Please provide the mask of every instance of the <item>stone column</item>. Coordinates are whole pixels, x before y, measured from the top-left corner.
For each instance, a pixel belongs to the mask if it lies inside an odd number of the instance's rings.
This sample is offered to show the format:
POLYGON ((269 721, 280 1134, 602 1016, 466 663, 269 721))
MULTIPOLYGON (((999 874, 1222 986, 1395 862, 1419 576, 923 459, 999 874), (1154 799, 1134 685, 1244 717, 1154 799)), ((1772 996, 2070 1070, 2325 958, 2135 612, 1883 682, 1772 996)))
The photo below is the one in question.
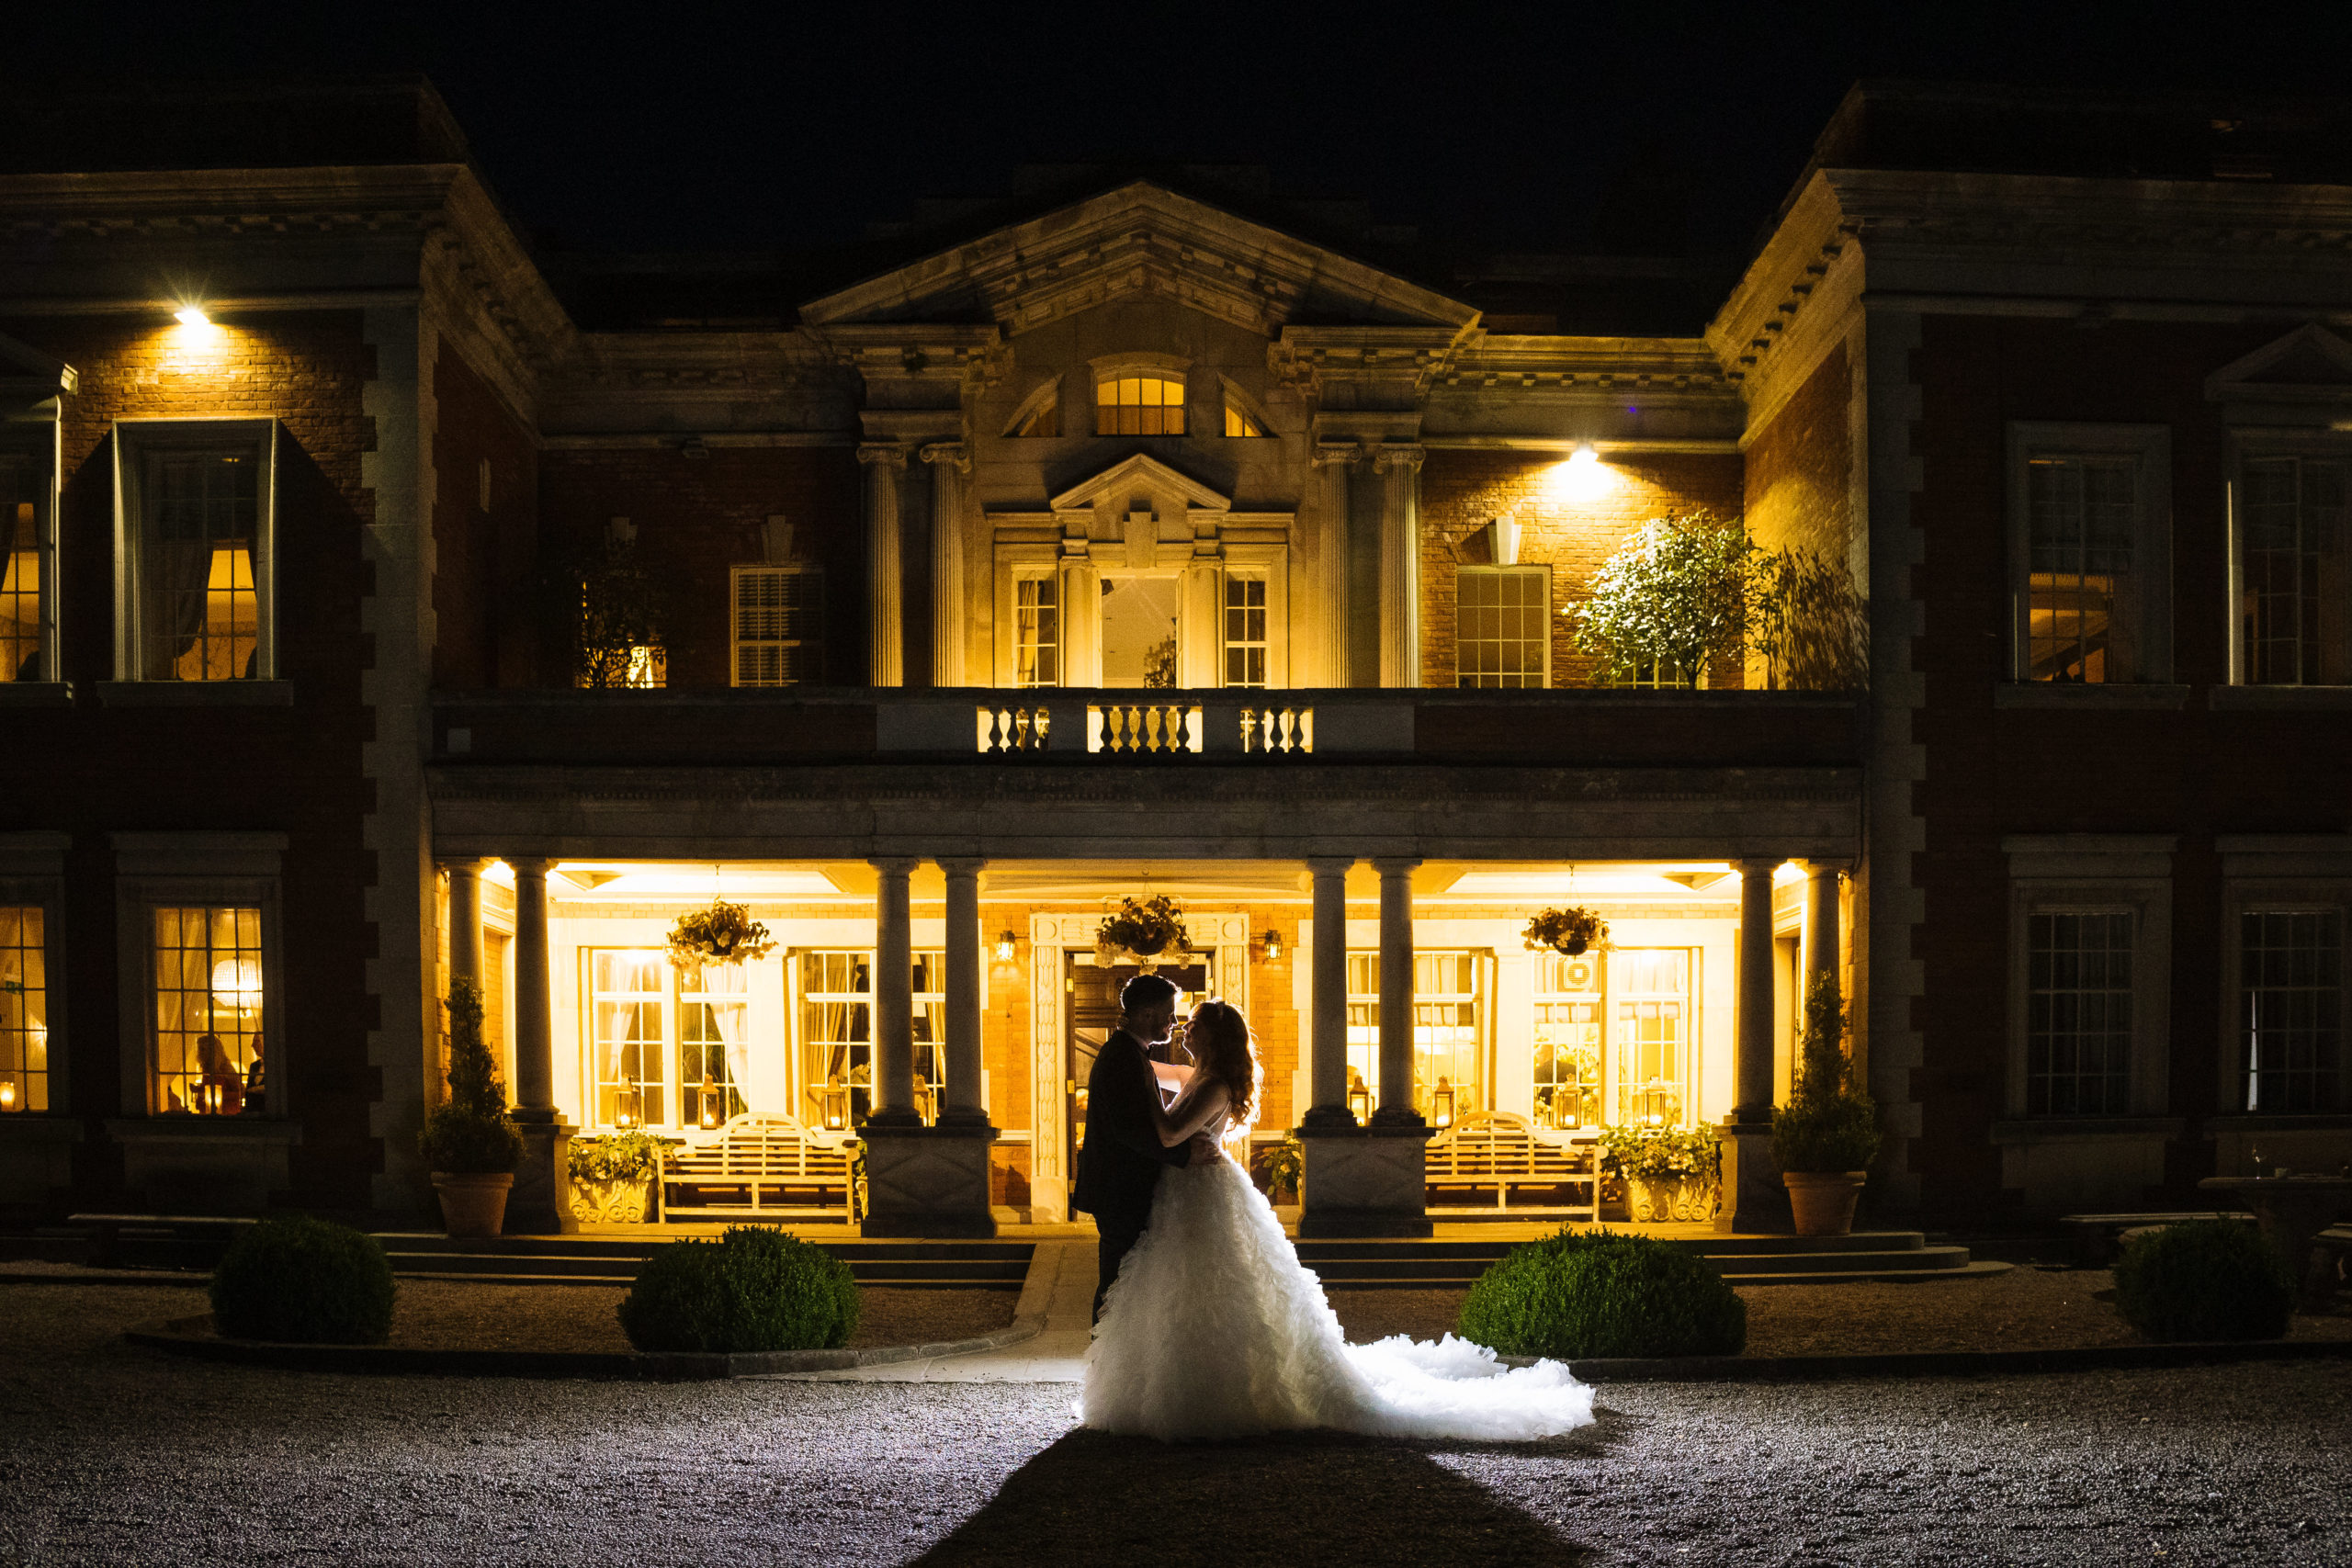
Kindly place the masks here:
POLYGON ((1307 862, 1312 879, 1313 944, 1310 955, 1311 1031, 1309 1055, 1311 1102, 1303 1119, 1304 1129, 1353 1131, 1357 1124, 1346 1103, 1347 955, 1344 878, 1353 863, 1351 857, 1316 857, 1307 862))
POLYGON ((1803 933, 1802 988, 1798 1007, 1802 1019, 1804 995, 1811 991, 1818 976, 1826 976, 1835 983, 1840 975, 1840 877, 1851 868, 1851 862, 1841 860, 1809 860, 1806 863, 1808 879, 1803 933))
POLYGON ((480 986, 482 980, 481 904, 481 879, 484 863, 478 859, 468 858, 446 863, 449 880, 448 905, 448 980, 467 979, 480 986))
POLYGON ((1324 476, 1323 518, 1317 582, 1320 613, 1326 617, 1321 646, 1325 667, 1321 684, 1337 688, 1350 684, 1349 545, 1350 536, 1350 472, 1362 456, 1361 448, 1352 442, 1326 442, 1317 445, 1310 461, 1324 476))
POLYGON ((1421 862, 1409 858, 1378 858, 1373 863, 1380 876, 1379 1068, 1378 1104, 1374 1115, 1374 1125, 1421 1127, 1424 1122, 1415 1106, 1413 1089, 1414 1042, 1414 947, 1410 875, 1421 862))
POLYGON ((1384 476, 1381 546, 1381 684, 1385 687, 1408 687, 1421 685, 1419 606, 1419 551, 1418 508, 1418 476, 1426 455, 1423 446, 1409 445, 1384 445, 1374 459, 1374 468, 1384 476))
POLYGON ((1773 877, 1779 860, 1751 857, 1732 862, 1741 877, 1735 1053, 1735 1102, 1719 1133, 1723 1154, 1724 1201, 1715 1227, 1724 1233, 1783 1232, 1791 1228, 1787 1196, 1770 1156, 1770 1123, 1773 1090, 1773 877))
POLYGON ((938 862, 945 879, 944 984, 946 991, 944 1031, 944 1095, 940 1120, 942 1126, 989 1128, 989 1111, 982 1098, 981 1040, 984 976, 978 908, 978 883, 982 859, 943 859, 938 862))
POLYGON ((900 484, 907 459, 906 447, 891 443, 867 443, 857 447, 857 458, 867 469, 866 509, 869 684, 879 688, 903 685, 903 656, 900 484))
POLYGON ((933 685, 936 688, 955 688, 966 684, 965 581, 963 552, 963 479, 971 466, 967 450, 961 442, 941 442, 923 446, 921 456, 932 471, 933 685))
POLYGON ((912 1016, 910 875, 919 862, 912 858, 890 857, 869 861, 877 873, 876 905, 877 931, 874 976, 872 1100, 868 1125, 921 1126, 913 1097, 912 1016))
POLYGON ((554 1105, 551 1020, 551 982, 547 884, 550 862, 541 857, 509 857, 515 882, 515 933, 513 945, 515 1077, 513 1116, 523 1136, 524 1153, 508 1201, 503 1230, 510 1234, 563 1234, 578 1229, 570 1206, 568 1142, 574 1130, 554 1105))

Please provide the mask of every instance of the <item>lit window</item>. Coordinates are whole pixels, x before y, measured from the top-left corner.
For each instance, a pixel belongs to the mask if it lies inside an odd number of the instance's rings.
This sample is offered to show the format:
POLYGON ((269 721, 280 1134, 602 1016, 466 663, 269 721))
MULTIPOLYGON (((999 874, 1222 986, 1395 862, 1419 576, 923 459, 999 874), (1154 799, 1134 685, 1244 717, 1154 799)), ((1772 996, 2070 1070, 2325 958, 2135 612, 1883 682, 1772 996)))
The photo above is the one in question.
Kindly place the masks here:
POLYGON ((48 1022, 43 908, 38 906, 0 907, 0 1111, 44 1111, 49 1110, 48 1022))
POLYGON ((2245 470, 2240 589, 2245 680, 2249 683, 2344 684, 2352 681, 2352 509, 2348 505, 2347 462, 2286 457, 2248 461, 2245 470))
POLYGON ((2019 682, 2072 684, 2135 682, 2167 680, 2170 665, 2168 493, 2169 431, 2162 426, 2017 423, 2008 427, 2012 667, 2019 682))
POLYGON ((739 687, 775 687, 819 682, 822 678, 823 576, 820 569, 774 566, 746 566, 731 569, 732 684, 739 687))
POLYGON ((1224 433, 1227 437, 1250 438, 1264 437, 1269 434, 1251 415, 1229 397, 1224 406, 1224 433))
POLYGON ((1261 688, 1267 685, 1267 580, 1262 576, 1234 573, 1227 576, 1225 586, 1225 684, 1228 687, 1261 688))
POLYGON ((1691 953, 1682 949, 1619 949, 1609 953, 1609 1007, 1612 1026, 1610 1048, 1616 1064, 1616 1125, 1630 1127, 1677 1127, 1686 1124, 1693 1103, 1690 1093, 1691 1038, 1690 1006, 1691 953))
POLYGON ((749 975, 742 964, 713 964, 676 976, 680 1051, 679 1099, 682 1126, 716 1127, 749 1109, 740 1087, 749 1077, 748 998, 749 975))
POLYGON ((1024 576, 1015 581, 1014 683, 1024 688, 1059 685, 1058 645, 1059 641, 1058 580, 1052 576, 1024 576))
POLYGON ((1548 684, 1551 637, 1550 572, 1545 566, 1495 567, 1467 566, 1457 568, 1457 681, 1460 687, 1540 688, 1548 684))
POLYGON ((1185 432, 1184 383, 1182 379, 1140 376, 1107 379, 1098 383, 1097 434, 1182 435, 1185 432))
MULTIPOLYGON (((799 955, 801 1120, 811 1126, 842 1132, 861 1125, 872 1111, 873 955, 870 951, 805 953, 799 955)), ((926 1122, 936 1122, 943 1073, 944 1009, 944 953, 930 951, 912 954, 915 1107, 926 1122)))
POLYGON ((1572 956, 1545 953, 1535 959, 1532 1045, 1533 1121, 1541 1127, 1567 1130, 1599 1123, 1601 1111, 1605 957, 1600 953, 1572 956))
POLYGON ((2329 910, 2246 910, 2241 917, 2241 1011, 2246 1111, 2267 1114, 2332 1112, 2343 1104, 2342 1055, 2344 983, 2343 933, 2340 911, 2329 910))
POLYGON ((249 422, 130 422, 118 426, 120 490, 130 593, 124 671, 140 680, 199 682, 268 678, 274 425, 249 422))
MULTIPOLYGON (((1487 963, 1483 955, 1467 952, 1416 953, 1414 965, 1414 1108, 1427 1120, 1435 1122, 1441 1109, 1434 1096, 1441 1090, 1448 1095, 1449 1119, 1488 1108, 1483 1071, 1487 963)), ((1348 954, 1348 1091, 1368 1090, 1374 1109, 1382 1103, 1379 1076, 1380 958, 1376 952, 1348 954)))
POLYGON ((1058 413, 1058 397, 1049 394, 1027 408, 1018 415, 1007 435, 1017 438, 1035 438, 1056 437, 1061 434, 1058 413))
POLYGON ((2120 1115, 2128 1110, 2133 1026, 2133 913, 2128 910, 2037 911, 2028 918, 2027 1056, 2027 1110, 2031 1115, 2120 1115))
POLYGON ((666 686, 666 649, 660 645, 636 644, 628 649, 625 665, 616 684, 626 688, 656 689, 666 686))
POLYGON ((596 1128, 625 1128, 668 1125, 668 1007, 671 969, 660 950, 593 950, 582 954, 590 968, 589 1118, 596 1128))
POLYGON ((55 677, 45 654, 50 620, 47 521, 50 512, 50 463, 27 453, 0 452, 0 545, 6 552, 0 558, 0 682, 40 681, 55 677))
POLYGON ((264 963, 259 907, 163 907, 153 908, 153 1051, 150 1108, 158 1112, 232 1115, 248 1110, 248 1092, 260 1089, 264 1044, 264 963))
POLYGON ((1102 580, 1100 611, 1101 684, 1107 688, 1172 689, 1178 684, 1179 668, 1179 585, 1171 577, 1105 576, 1102 580))

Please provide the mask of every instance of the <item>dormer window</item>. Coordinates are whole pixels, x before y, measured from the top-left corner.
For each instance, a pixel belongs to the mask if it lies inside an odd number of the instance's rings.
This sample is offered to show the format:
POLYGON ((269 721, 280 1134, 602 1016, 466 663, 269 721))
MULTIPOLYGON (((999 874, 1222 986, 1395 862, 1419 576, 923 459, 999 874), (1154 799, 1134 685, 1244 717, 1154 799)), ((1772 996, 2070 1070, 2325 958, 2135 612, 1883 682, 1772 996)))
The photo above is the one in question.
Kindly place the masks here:
POLYGON ((1269 434, 1252 414, 1228 394, 1224 406, 1224 434, 1229 438, 1262 438, 1269 434))
POLYGON ((1139 374, 1099 380, 1097 434, 1182 435, 1185 434, 1185 383, 1182 378, 1139 374))

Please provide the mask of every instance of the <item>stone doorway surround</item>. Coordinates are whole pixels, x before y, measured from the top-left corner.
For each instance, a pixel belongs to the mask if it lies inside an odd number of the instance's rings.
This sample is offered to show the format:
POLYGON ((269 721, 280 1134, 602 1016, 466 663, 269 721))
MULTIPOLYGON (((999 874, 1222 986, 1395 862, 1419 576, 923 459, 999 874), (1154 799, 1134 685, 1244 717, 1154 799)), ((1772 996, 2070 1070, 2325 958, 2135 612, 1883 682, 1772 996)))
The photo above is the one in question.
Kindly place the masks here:
MULTIPOLYGON (((1032 913, 1030 923, 1032 1005, 1032 1084, 1031 1179, 1032 1217, 1037 1223, 1056 1223, 1069 1219, 1068 1194, 1075 1173, 1064 1168, 1068 1134, 1063 996, 1067 954, 1092 951, 1102 911, 1097 910, 1032 913)), ((1250 919, 1246 910, 1185 910, 1185 923, 1198 951, 1213 952, 1212 977, 1226 998, 1248 1012, 1250 919)))

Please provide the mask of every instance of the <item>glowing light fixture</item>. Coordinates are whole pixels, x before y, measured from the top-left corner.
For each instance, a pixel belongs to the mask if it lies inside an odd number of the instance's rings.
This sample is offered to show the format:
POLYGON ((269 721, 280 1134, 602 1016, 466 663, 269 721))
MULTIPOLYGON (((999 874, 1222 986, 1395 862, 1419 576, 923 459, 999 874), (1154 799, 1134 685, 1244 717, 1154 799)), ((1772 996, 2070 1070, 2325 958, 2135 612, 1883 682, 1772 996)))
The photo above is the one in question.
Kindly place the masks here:
POLYGON ((1264 956, 1269 962, 1279 961, 1284 948, 1279 931, 1270 928, 1264 934, 1262 941, 1264 956))
POLYGON ((1368 1122, 1371 1112, 1371 1096, 1368 1089, 1360 1087, 1349 1091, 1346 1097, 1348 1110, 1360 1125, 1368 1122))
POLYGON ((262 970, 258 959, 239 957, 220 960, 214 964, 210 978, 210 987, 216 1001, 242 1010, 258 1009, 263 999, 262 970))
POLYGON ((1552 469, 1551 487, 1557 497, 1569 502, 1589 502, 1607 494, 1616 487, 1617 478, 1613 471, 1602 464, 1593 443, 1586 442, 1577 446, 1565 462, 1552 469))
POLYGON ((1009 929, 1000 933, 994 944, 994 956, 1000 962, 1010 963, 1015 959, 1017 952, 1017 937, 1014 931, 1009 929))
POLYGON ((175 319, 182 325, 192 329, 209 330, 213 325, 208 314, 200 308, 192 304, 184 307, 175 312, 175 319))
POLYGON ((0 1112, 13 1111, 17 1109, 17 1091, 16 1083, 11 1079, 0 1079, 0 1112))

